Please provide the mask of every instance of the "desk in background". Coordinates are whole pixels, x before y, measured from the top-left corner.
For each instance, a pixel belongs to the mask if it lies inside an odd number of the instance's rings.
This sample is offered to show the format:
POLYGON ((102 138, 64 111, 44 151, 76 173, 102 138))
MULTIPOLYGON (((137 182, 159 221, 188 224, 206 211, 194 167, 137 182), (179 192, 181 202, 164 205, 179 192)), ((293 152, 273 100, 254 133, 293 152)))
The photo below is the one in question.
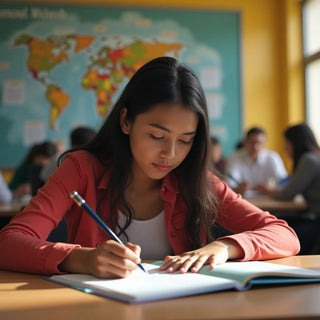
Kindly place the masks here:
POLYGON ((306 203, 304 202, 292 201, 286 201, 274 199, 266 196, 256 196, 258 197, 254 197, 246 198, 247 201, 265 211, 269 211, 273 213, 276 212, 296 212, 305 210, 308 208, 306 203))
MULTIPOLYGON (((307 205, 303 202, 291 201, 284 201, 275 199, 265 196, 258 196, 254 197, 246 198, 246 200, 256 206, 265 211, 301 211, 307 209, 307 205)), ((22 210, 20 209, 28 203, 26 202, 22 202, 16 201, 18 202, 13 202, 0 204, 0 216, 12 217, 16 215, 16 214, 22 210)))
MULTIPOLYGON (((85 293, 44 280, 42 276, 19 273, 0 271, 0 319, 22 320, 31 320, 84 319, 126 319, 130 320, 145 319, 239 319, 314 319, 320 317, 320 305, 319 301, 320 291, 320 284, 305 284, 256 288, 241 292, 235 291, 226 291, 174 299, 132 305, 85 293)), ((276 263, 308 268, 320 269, 320 255, 315 256, 298 256, 269 261, 276 263)))
POLYGON ((0 217, 10 217, 10 218, 14 216, 19 212, 21 211, 21 208, 27 203, 15 202, 10 202, 8 203, 0 203, 0 217))
POLYGON ((27 202, 15 201, 8 203, 0 203, 0 229, 2 228, 10 222, 11 218, 15 216, 16 214, 20 212, 23 207, 27 204, 27 202))
MULTIPOLYGON (((9 223, 12 217, 13 217, 21 211, 23 207, 27 205, 28 203, 29 202, 13 201, 15 202, 5 203, 1 203, 0 206, 0 229, 2 228, 9 223)), ((59 241, 63 242, 67 242, 68 238, 67 230, 67 226, 64 220, 59 223, 59 224, 57 228, 51 232, 48 238, 49 241, 57 242, 59 241)))

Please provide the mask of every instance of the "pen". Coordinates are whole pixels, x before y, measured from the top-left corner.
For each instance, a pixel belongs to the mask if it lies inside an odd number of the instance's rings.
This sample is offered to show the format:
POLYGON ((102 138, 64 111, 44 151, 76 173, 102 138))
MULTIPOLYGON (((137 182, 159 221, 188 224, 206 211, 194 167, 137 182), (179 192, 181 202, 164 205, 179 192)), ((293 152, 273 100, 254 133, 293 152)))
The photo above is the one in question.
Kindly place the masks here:
POLYGON ((241 184, 236 180, 238 179, 235 179, 229 172, 227 175, 231 180, 237 184, 241 184))
MULTIPOLYGON (((122 245, 124 245, 124 244, 117 236, 103 221, 88 205, 83 198, 79 195, 77 191, 73 191, 70 193, 70 197, 76 202, 78 206, 83 208, 97 223, 108 235, 109 237, 122 245)), ((141 263, 138 263, 138 265, 143 271, 147 273, 141 263)))

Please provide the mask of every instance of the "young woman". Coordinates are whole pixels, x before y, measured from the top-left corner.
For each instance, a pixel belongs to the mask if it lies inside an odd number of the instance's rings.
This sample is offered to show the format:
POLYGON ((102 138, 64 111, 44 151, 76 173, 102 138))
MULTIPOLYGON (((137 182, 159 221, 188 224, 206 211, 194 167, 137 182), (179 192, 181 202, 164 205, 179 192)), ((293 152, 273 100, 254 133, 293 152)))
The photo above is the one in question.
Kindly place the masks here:
POLYGON ((104 124, 90 143, 78 150, 69 152, 60 166, 29 204, 0 234, 0 268, 33 273, 56 274, 64 272, 91 274, 102 278, 125 277, 131 273, 142 259, 165 259, 162 270, 186 272, 196 272, 205 264, 221 264, 229 259, 246 260, 268 259, 294 255, 299 251, 299 242, 293 230, 283 221, 251 205, 236 194, 224 183, 207 171, 210 145, 207 109, 204 92, 194 72, 173 58, 163 57, 152 60, 136 72, 113 107, 104 124), (108 238, 91 217, 74 203, 70 196, 73 190, 77 191, 111 228, 127 243, 123 246, 108 238), (46 241, 47 236, 64 216, 68 225, 69 243, 51 243, 46 241), (215 221, 235 234, 214 240, 211 233, 212 226, 215 221))
POLYGON ((296 230, 301 242, 301 254, 317 253, 314 250, 320 253, 320 248, 314 248, 320 240, 318 235, 320 228, 320 148, 312 131, 308 125, 302 123, 287 128, 284 133, 286 154, 293 160, 293 172, 287 184, 283 188, 276 190, 265 188, 264 192, 271 196, 279 199, 288 200, 292 200, 297 194, 302 194, 308 206, 308 210, 298 217, 285 217, 286 221, 296 230))
POLYGON ((284 132, 286 152, 293 161, 293 173, 288 183, 280 190, 274 193, 276 197, 284 199, 293 199, 297 194, 302 193, 312 212, 320 216, 320 149, 312 131, 307 125, 302 123, 302 124, 295 125, 290 127, 284 132))

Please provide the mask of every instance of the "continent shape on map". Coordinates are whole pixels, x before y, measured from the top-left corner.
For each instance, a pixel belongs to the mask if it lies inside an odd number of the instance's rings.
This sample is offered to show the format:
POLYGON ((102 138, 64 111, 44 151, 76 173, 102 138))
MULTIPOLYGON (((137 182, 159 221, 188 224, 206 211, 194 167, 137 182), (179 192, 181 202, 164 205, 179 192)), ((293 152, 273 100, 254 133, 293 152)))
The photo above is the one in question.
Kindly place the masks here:
MULTIPOLYGON (((104 46, 96 53, 89 56, 89 63, 86 74, 83 77, 81 83, 84 90, 93 90, 96 98, 96 107, 98 114, 102 117, 106 115, 112 103, 112 99, 119 86, 125 79, 129 78, 143 65, 154 58, 171 54, 176 57, 184 45, 179 43, 150 42, 135 39, 132 43, 115 48, 104 46)), ((70 100, 70 95, 56 83, 55 79, 51 76, 51 71, 58 65, 65 62, 70 62, 70 56, 90 47, 95 37, 88 35, 79 35, 49 36, 43 39, 24 34, 15 39, 15 45, 28 45, 29 55, 27 61, 27 67, 33 78, 41 83, 46 87, 45 96, 50 106, 50 128, 54 129, 56 120, 59 118, 64 109, 68 107, 70 100)))
POLYGON ((27 61, 27 66, 33 78, 43 84, 46 88, 45 95, 50 105, 50 128, 53 129, 56 120, 68 105, 70 97, 62 88, 52 82, 52 78, 50 75, 51 70, 59 64, 69 60, 69 52, 72 48, 75 53, 77 53, 90 46, 95 37, 88 35, 49 36, 45 40, 37 38, 25 34, 18 37, 15 41, 15 45, 27 45, 29 50, 29 55, 27 61))
POLYGON ((92 57, 92 62, 88 67, 88 71, 82 80, 82 85, 84 89, 90 90, 94 90, 96 98, 96 107, 100 116, 104 116, 112 103, 112 98, 114 94, 118 89, 119 84, 123 82, 124 78, 131 78, 134 73, 143 65, 154 58, 171 53, 177 57, 178 53, 183 47, 183 45, 178 43, 162 43, 160 42, 150 43, 139 40, 137 40, 127 46, 124 46, 120 48, 114 49, 107 47, 102 47, 93 59, 92 57))

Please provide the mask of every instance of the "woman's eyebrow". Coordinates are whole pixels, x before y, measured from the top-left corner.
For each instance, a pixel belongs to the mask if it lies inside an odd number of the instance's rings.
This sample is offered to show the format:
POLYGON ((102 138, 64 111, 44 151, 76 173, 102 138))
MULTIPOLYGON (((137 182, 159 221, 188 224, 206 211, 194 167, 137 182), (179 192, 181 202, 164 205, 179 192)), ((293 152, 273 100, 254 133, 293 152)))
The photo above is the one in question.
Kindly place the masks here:
MULTIPOLYGON (((155 123, 149 123, 149 126, 151 126, 167 132, 171 133, 172 131, 165 127, 159 124, 155 123)), ((188 132, 181 134, 184 135, 194 135, 196 134, 196 130, 194 131, 188 132)))

